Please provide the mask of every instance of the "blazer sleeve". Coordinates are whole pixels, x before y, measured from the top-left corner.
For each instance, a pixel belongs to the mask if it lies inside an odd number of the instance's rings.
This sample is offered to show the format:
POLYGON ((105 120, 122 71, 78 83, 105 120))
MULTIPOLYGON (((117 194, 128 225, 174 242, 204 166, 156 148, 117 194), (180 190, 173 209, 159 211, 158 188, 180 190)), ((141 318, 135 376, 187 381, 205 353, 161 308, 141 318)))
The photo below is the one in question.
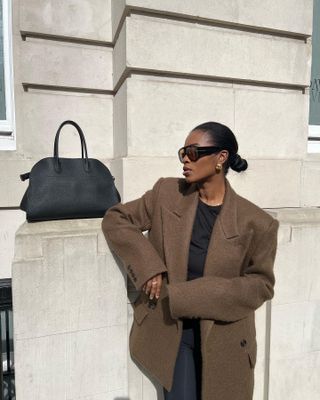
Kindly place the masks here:
POLYGON ((242 276, 231 278, 227 278, 211 276, 206 276, 188 281, 168 284, 167 288, 169 299, 169 305, 172 318, 176 319, 181 317, 192 318, 211 319, 225 321, 235 321, 246 317, 250 313, 257 309, 266 301, 273 297, 275 280, 273 269, 277 246, 277 234, 279 226, 279 221, 273 218, 268 228, 260 235, 247 267, 242 276))
POLYGON ((141 289, 145 282, 155 275, 167 271, 166 266, 154 247, 149 240, 142 232, 151 229, 153 212, 160 186, 164 178, 159 178, 151 190, 146 191, 140 198, 124 203, 119 203, 109 208, 106 212, 101 223, 101 227, 106 240, 109 246, 120 258, 123 261, 125 269, 136 289, 141 289))

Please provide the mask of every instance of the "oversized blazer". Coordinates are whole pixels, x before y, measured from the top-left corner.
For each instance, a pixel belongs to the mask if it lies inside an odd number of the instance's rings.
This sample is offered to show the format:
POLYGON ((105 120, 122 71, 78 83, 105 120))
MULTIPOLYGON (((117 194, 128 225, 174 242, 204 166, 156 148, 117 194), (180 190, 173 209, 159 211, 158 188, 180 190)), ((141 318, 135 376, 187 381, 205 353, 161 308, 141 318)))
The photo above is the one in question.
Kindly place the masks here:
POLYGON ((139 366, 168 390, 172 388, 174 368, 182 333, 182 318, 200 318, 202 365, 202 400, 252 400, 254 385, 254 368, 256 363, 257 347, 254 311, 274 295, 275 278, 273 269, 277 246, 277 236, 279 221, 261 208, 235 192, 225 176, 226 187, 223 205, 214 225, 208 248, 203 277, 187 281, 188 255, 194 220, 199 199, 199 194, 196 183, 187 183, 184 178, 169 177, 158 179, 151 190, 147 191, 139 198, 123 204, 118 203, 106 211, 101 226, 109 247, 122 259, 125 270, 139 294, 133 305, 134 320, 130 330, 129 345, 131 357, 139 366), (159 272, 163 274, 163 283, 156 307, 149 307, 149 297, 141 290, 144 283, 159 272), (148 236, 143 235, 143 231, 148 231, 148 236))

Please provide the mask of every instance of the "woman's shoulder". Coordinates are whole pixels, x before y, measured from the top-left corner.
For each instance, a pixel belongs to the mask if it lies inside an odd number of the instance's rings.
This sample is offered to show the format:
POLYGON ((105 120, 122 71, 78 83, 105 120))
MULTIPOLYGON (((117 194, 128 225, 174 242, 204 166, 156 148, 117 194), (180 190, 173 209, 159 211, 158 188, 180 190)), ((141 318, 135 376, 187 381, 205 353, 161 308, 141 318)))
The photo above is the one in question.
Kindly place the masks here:
POLYGON ((184 178, 176 177, 162 177, 158 179, 157 184, 159 181, 160 185, 160 190, 166 192, 170 191, 173 193, 177 193, 177 194, 181 193, 185 190, 187 189, 189 184, 186 182, 184 178))
POLYGON ((187 190, 190 185, 186 182, 184 178, 176 177, 160 177, 156 183, 158 185, 157 196, 157 205, 161 206, 165 206, 169 208, 173 206, 183 197, 187 190))
POLYGON ((248 225, 254 226, 260 230, 264 231, 268 229, 273 222, 275 225, 279 225, 279 221, 275 218, 268 212, 258 205, 247 198, 237 194, 238 206, 238 215, 243 217, 248 225))

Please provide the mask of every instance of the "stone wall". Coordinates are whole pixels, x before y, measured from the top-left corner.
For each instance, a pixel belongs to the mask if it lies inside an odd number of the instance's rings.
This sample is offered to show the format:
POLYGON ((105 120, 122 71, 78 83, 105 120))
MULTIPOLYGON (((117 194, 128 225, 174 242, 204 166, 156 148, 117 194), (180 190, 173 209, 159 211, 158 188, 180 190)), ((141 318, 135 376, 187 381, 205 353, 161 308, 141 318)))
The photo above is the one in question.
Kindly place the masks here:
MULTIPOLYGON (((84 130, 90 157, 98 158, 109 166, 124 202, 139 197, 161 176, 183 176, 177 153, 190 130, 199 123, 211 120, 224 123, 234 131, 239 143, 239 154, 248 160, 249 169, 240 175, 230 170, 228 177, 236 192, 276 215, 281 223, 277 258, 275 298, 256 311, 258 351, 254 400, 302 399, 316 400, 320 387, 314 376, 320 364, 319 321, 319 279, 316 269, 318 255, 315 239, 319 233, 319 197, 315 189, 320 181, 320 156, 307 151, 312 22, 312 0, 267 0, 262 3, 251 0, 224 1, 128 0, 59 1, 17 0, 13 4, 14 28, 14 58, 17 140, 17 151, 0 152, 0 181, 4 189, 0 194, 0 220, 12 219, 16 222, 1 229, 12 252, 18 222, 23 223, 24 215, 17 208, 28 183, 19 181, 19 173, 27 172, 38 159, 52 155, 54 135, 60 123, 67 118, 77 121, 84 130)), ((133 286, 127 286, 120 262, 110 252, 102 237, 98 220, 64 221, 21 225, 16 234, 12 276, 13 280, 17 400, 57 398, 54 388, 67 400, 102 399, 156 400, 159 386, 140 371, 127 354, 127 338, 132 320, 131 298, 133 286), (114 362, 113 333, 120 342, 119 362, 114 362), (103 304, 114 304, 115 295, 119 301, 116 308, 104 308, 103 304), (116 283, 110 288, 110 277, 116 283)), ((67 157, 79 157, 81 148, 74 128, 65 127, 60 142, 60 154, 67 157)), ((11 277, 10 257, 3 257, 2 277, 11 277)))

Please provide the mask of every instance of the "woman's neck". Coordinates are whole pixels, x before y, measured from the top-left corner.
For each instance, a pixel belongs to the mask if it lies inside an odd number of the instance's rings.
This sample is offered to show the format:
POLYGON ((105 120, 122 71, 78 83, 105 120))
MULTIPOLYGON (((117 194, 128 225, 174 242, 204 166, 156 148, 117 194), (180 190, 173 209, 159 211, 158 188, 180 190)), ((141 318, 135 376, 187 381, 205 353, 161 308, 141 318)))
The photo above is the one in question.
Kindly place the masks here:
POLYGON ((225 177, 220 177, 215 176, 214 180, 203 182, 198 182, 197 185, 199 196, 203 202, 209 205, 218 205, 222 204, 224 200, 225 190, 225 177))

